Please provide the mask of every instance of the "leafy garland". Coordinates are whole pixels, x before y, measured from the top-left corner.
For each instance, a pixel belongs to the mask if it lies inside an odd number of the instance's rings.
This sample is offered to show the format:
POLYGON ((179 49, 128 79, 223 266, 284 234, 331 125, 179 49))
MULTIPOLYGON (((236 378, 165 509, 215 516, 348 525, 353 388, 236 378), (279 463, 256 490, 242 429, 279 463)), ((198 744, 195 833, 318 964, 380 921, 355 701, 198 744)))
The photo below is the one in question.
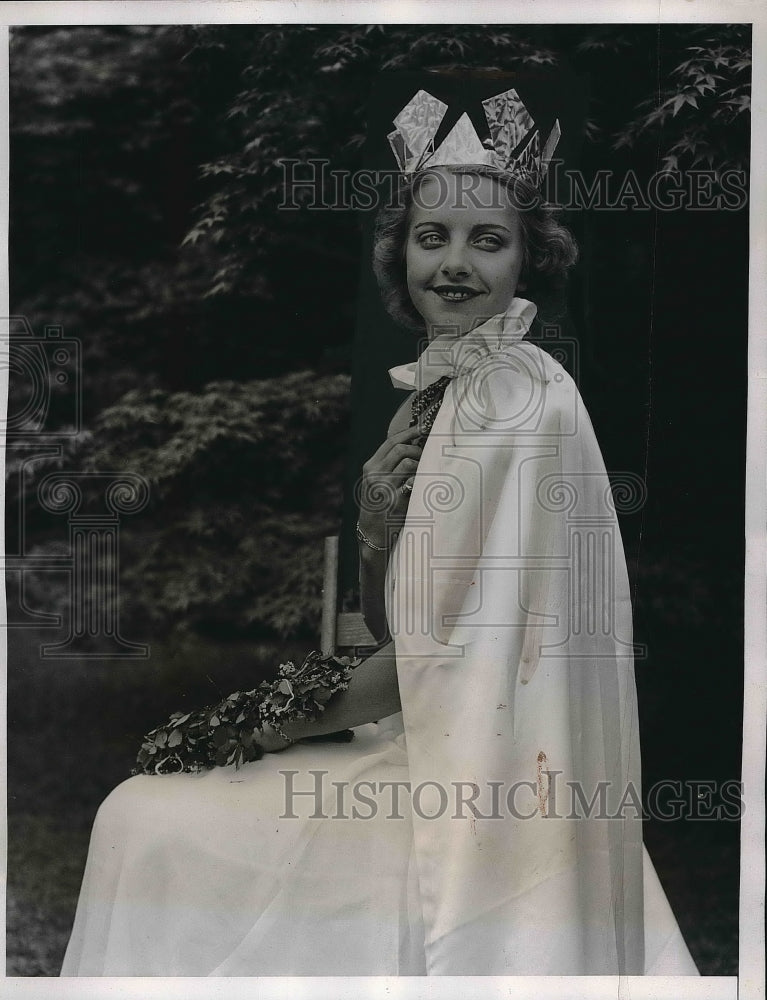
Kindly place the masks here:
MULTIPOLYGON (((287 722, 316 719, 334 693, 348 689, 352 671, 362 660, 342 656, 324 656, 312 650, 299 668, 289 661, 280 665, 274 681, 263 681, 254 690, 233 693, 215 705, 187 713, 175 712, 167 722, 148 733, 144 738, 132 774, 163 774, 189 772, 193 773, 219 766, 234 765, 237 769, 244 763, 259 760, 265 753, 258 741, 258 734, 267 724, 279 732, 287 722)), ((337 734, 340 740, 348 739, 347 734, 337 734)))

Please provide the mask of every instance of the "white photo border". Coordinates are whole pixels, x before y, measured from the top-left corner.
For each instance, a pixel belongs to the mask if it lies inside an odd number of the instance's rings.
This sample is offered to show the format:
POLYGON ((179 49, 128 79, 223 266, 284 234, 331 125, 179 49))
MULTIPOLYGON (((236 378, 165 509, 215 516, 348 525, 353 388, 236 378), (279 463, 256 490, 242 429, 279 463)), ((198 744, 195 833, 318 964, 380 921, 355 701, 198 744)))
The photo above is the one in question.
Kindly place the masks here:
MULTIPOLYGON (((18 998, 127 998, 196 1000, 200 998, 302 998, 344 1000, 367 998, 452 998, 551 997, 647 1000, 699 998, 709 1000, 758 1000, 765 997, 764 930, 765 876, 764 835, 765 742, 767 711, 767 354, 767 191, 763 180, 767 175, 767 68, 767 8, 757 0, 625 0, 582 0, 577 4, 563 0, 489 0, 471 5, 441 0, 237 0, 230 2, 208 0, 45 2, 5 2, 0 9, 0 105, 3 115, 0 194, 3 234, 0 268, 0 307, 8 317, 8 28, 17 25, 219 23, 223 24, 314 23, 559 23, 752 23, 754 46, 750 210, 748 406, 746 486, 745 641, 745 688, 742 776, 745 806, 741 830, 740 936, 739 977, 581 977, 341 978, 175 979, 155 978, 55 979, 10 977, 3 979, 2 994, 10 1000, 18 998)), ((2 691, 6 692, 5 580, 0 603, 0 648, 2 652, 2 691)), ((0 787, 7 792, 5 697, 0 720, 2 751, 0 787)), ((6 409, 8 372, 0 368, 0 405, 6 409)), ((5 904, 0 911, 0 926, 5 930, 5 904)), ((5 847, 6 831, 4 822, 0 841, 5 847)), ((4 464, 4 439, 0 460, 4 464)))

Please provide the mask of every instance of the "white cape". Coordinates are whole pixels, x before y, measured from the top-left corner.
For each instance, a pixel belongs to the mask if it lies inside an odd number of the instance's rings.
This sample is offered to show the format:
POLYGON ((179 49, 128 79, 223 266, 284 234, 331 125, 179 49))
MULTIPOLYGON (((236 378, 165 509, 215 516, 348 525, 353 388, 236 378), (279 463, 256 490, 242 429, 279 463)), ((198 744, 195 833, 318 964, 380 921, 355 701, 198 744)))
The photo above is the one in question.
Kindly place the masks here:
POLYGON ((413 821, 428 972, 435 974, 642 974, 645 969, 640 753, 633 660, 631 603, 624 555, 610 484, 590 420, 574 383, 559 362, 522 338, 535 314, 534 304, 515 298, 509 311, 456 340, 448 335, 433 340, 414 367, 392 371, 395 384, 423 388, 444 374, 453 376, 418 466, 405 525, 389 565, 387 592, 389 621, 395 641, 413 799, 413 821))
POLYGON ((96 818, 75 922, 61 973, 67 976, 452 975, 697 974, 642 841, 640 820, 629 805, 623 819, 569 818, 566 780, 582 782, 588 799, 606 781, 605 807, 614 812, 628 783, 639 785, 639 750, 631 646, 631 612, 622 546, 600 452, 576 388, 560 366, 530 344, 518 343, 530 319, 530 304, 515 299, 509 314, 456 343, 435 342, 405 379, 455 374, 423 453, 405 527, 388 566, 388 614, 395 643, 403 711, 380 723, 359 727, 351 744, 300 744, 237 770, 221 767, 200 775, 138 776, 123 783, 106 799, 96 818), (353 797, 355 788, 374 800, 375 810, 353 797))

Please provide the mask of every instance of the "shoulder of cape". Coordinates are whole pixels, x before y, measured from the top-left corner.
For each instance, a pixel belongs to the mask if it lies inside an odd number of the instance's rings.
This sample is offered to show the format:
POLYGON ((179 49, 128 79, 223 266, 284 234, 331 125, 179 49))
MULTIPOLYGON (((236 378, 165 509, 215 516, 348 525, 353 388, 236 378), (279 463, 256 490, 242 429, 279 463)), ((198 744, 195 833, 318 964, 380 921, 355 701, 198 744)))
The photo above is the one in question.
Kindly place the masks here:
POLYGON ((454 399, 456 408, 453 432, 496 431, 500 433, 524 432, 555 433, 573 425, 575 415, 582 405, 574 380, 561 364, 535 344, 522 340, 489 355, 470 374, 468 380, 456 380, 454 399))
POLYGON ((550 384, 560 385, 570 390, 575 389, 575 384, 572 378, 563 365, 538 345, 529 341, 523 340, 516 343, 512 349, 521 352, 530 359, 529 373, 531 378, 550 384))

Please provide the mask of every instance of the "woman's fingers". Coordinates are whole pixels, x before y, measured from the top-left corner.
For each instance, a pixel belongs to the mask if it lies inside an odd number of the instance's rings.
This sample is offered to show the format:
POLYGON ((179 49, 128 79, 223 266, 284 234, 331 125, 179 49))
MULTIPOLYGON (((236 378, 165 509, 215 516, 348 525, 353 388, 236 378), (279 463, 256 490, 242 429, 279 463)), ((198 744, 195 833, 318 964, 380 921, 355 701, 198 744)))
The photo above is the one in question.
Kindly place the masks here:
POLYGON ((385 442, 368 461, 363 468, 366 473, 374 473, 378 472, 385 473, 391 472, 402 459, 408 458, 418 461, 422 453, 422 448, 416 445, 399 442, 392 444, 385 442))
POLYGON ((374 454, 375 457, 384 455, 396 447, 401 445, 419 447, 415 443, 421 434, 417 427, 411 427, 404 430, 388 436, 374 454))
POLYGON ((363 476, 359 498, 360 522, 367 533, 373 532, 377 534, 390 517, 399 518, 405 515, 412 485, 413 475, 418 468, 423 449, 422 442, 415 443, 422 434, 416 426, 389 436, 363 467, 363 476))
POLYGON ((393 441, 403 441, 403 442, 411 440, 419 435, 420 431, 417 425, 414 425, 390 435, 386 440, 393 441))
POLYGON ((391 465, 393 469, 404 462, 414 462, 416 467, 420 461, 422 453, 422 449, 413 446, 403 445, 398 445, 387 455, 387 460, 391 465))
POLYGON ((406 457, 399 462, 395 467, 393 471, 395 474, 402 475, 408 475, 415 472, 419 465, 419 460, 410 457, 406 457))

